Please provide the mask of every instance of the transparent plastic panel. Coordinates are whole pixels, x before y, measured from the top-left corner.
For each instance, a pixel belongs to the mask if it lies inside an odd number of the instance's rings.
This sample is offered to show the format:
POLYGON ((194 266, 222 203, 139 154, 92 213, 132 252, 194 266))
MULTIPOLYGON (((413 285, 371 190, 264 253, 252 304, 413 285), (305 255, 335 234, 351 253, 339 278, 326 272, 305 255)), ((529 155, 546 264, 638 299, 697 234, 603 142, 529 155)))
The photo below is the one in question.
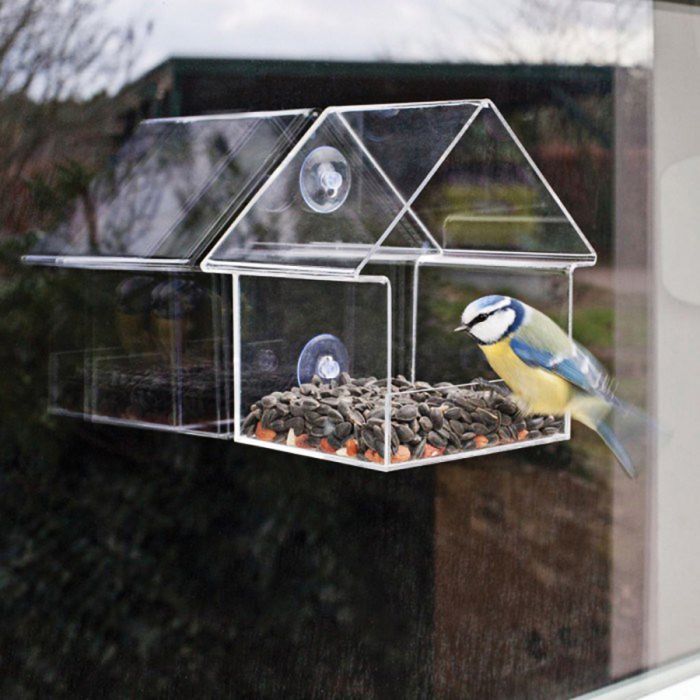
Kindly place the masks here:
POLYGON ((64 329, 66 310, 61 304, 54 309, 54 342, 51 357, 50 386, 51 408, 54 413, 80 416, 91 421, 224 436, 232 431, 231 310, 230 280, 196 273, 188 274, 161 273, 138 275, 110 272, 75 271, 66 276, 80 297, 69 312, 83 331, 69 339, 64 329))
POLYGON ((240 332, 236 354, 239 360, 236 439, 333 460, 385 471, 568 439, 569 431, 567 416, 528 414, 504 382, 492 371, 476 343, 463 334, 453 333, 467 304, 483 295, 500 294, 512 296, 543 311, 569 332, 571 279, 569 270, 402 263, 367 264, 367 283, 356 282, 240 276, 236 322, 240 332))
POLYGON ((238 328, 236 392, 237 440, 318 457, 381 468, 384 433, 380 427, 374 431, 372 460, 359 453, 360 432, 370 419, 380 417, 377 426, 384 421, 386 405, 385 393, 388 373, 388 329, 390 325, 387 284, 378 277, 361 282, 254 277, 240 276, 236 312, 238 328))
POLYGON ((328 108, 239 216, 203 263, 204 270, 242 270, 249 266, 331 272, 354 274, 371 260, 406 260, 430 253, 502 256, 565 257, 574 262, 589 263, 596 259, 593 250, 493 104, 488 99, 452 102, 328 108))
POLYGON ((362 141, 365 147, 390 179, 405 200, 409 200, 451 146, 469 126, 470 121, 486 101, 468 101, 398 105, 339 108, 338 112, 362 141))
MULTIPOLYGON (((492 369, 476 342, 463 333, 454 333, 464 309, 469 303, 483 296, 498 294, 515 298, 547 314, 568 334, 570 329, 571 289, 571 271, 534 268, 434 265, 418 264, 414 312, 416 320, 414 337, 413 380, 427 383, 432 389, 427 390, 425 403, 437 405, 444 417, 439 430, 423 434, 427 443, 437 450, 431 457, 455 458, 567 439, 569 434, 568 421, 564 416, 524 414, 507 386, 492 369)), ((425 421, 422 429, 430 428, 431 424, 425 421)))
POLYGON ((391 347, 393 376, 402 375, 409 379, 413 378, 413 366, 415 359, 415 324, 417 318, 415 312, 415 295, 418 289, 419 273, 420 267, 414 262, 410 263, 388 261, 376 263, 374 260, 363 269, 363 274, 386 277, 390 283, 389 289, 391 296, 392 322, 391 326, 392 338, 391 347))
POLYGON ((594 252, 562 204, 543 178, 497 110, 490 104, 478 113, 466 132, 457 142, 412 204, 414 210, 446 252, 528 253, 532 254, 561 255, 593 262, 596 256, 594 252))
POLYGON ((189 262, 198 256, 217 233, 251 195, 259 183, 293 145, 310 117, 309 112, 281 112, 277 113, 228 115, 186 119, 153 120, 142 123, 134 135, 119 151, 110 170, 94 179, 86 196, 75 203, 72 213, 63 224, 43 238, 33 252, 34 256, 61 256, 135 258, 163 258, 189 262))
POLYGON ((381 246, 386 234, 391 233, 395 255, 400 248, 412 255, 438 249, 415 216, 408 214, 404 200, 364 145, 339 114, 329 110, 319 120, 303 141, 244 210, 206 260, 203 267, 211 270, 248 265, 307 269, 320 268, 351 273, 381 246))
MULTIPOLYGON (((483 353, 472 339, 454 332, 465 306, 482 295, 499 294, 515 297, 549 315, 567 332, 569 327, 570 271, 536 268, 466 266, 449 263, 443 259, 441 263, 432 262, 369 264, 363 269, 366 274, 385 276, 390 282, 392 314, 392 373, 389 421, 381 426, 389 425, 390 458, 381 467, 388 471, 567 439, 569 434, 566 416, 524 414, 508 388, 489 366, 483 353)), ((360 441, 361 454, 367 445, 360 441)))
POLYGON ((570 273, 566 270, 533 268, 463 266, 459 265, 420 263, 415 300, 415 378, 433 383, 445 381, 460 385, 478 378, 497 379, 476 343, 464 334, 452 332, 460 323, 461 314, 468 304, 483 296, 498 294, 515 298, 545 313, 567 333, 569 329, 570 311, 570 273))

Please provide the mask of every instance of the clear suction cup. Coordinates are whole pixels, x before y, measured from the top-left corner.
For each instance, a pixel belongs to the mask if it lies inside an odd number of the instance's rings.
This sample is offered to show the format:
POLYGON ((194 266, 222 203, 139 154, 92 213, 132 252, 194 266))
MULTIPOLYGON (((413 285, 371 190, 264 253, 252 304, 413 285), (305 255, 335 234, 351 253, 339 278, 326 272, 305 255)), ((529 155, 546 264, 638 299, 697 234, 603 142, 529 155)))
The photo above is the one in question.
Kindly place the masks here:
POLYGON ((313 150, 305 159, 300 170, 299 181, 300 190, 306 204, 318 213, 329 213, 338 209, 345 201, 349 193, 351 184, 351 177, 350 168, 347 160, 339 150, 329 146, 322 146, 313 150))
POLYGON ((336 379, 341 373, 349 371, 349 356, 345 345, 335 336, 331 334, 321 334, 311 339, 304 347, 299 357, 297 368, 297 376, 299 384, 309 383, 315 374, 325 381, 336 379))

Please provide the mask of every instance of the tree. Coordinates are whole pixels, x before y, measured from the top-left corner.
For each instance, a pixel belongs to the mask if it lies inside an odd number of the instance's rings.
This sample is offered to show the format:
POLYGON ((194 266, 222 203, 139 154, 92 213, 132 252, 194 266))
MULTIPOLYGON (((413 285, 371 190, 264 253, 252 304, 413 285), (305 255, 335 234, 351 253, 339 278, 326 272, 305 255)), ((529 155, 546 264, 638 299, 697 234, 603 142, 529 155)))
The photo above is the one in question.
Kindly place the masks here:
POLYGON ((111 95, 129 75, 136 48, 142 33, 131 25, 111 26, 104 21, 105 0, 0 0, 0 143, 4 144, 0 152, 0 233, 18 233, 42 224, 42 212, 33 206, 29 181, 42 174, 48 184, 66 175, 53 169, 55 165, 71 161, 70 170, 80 180, 95 167, 109 148, 115 108, 111 95))
POLYGON ((583 2, 579 0, 505 0, 496 4, 486 0, 477 0, 467 3, 456 0, 445 0, 445 31, 462 32, 467 28, 476 38, 474 45, 478 47, 478 55, 471 57, 485 62, 549 64, 616 64, 629 65, 645 61, 648 56, 648 43, 650 39, 650 4, 644 0, 617 0, 613 2, 583 2))

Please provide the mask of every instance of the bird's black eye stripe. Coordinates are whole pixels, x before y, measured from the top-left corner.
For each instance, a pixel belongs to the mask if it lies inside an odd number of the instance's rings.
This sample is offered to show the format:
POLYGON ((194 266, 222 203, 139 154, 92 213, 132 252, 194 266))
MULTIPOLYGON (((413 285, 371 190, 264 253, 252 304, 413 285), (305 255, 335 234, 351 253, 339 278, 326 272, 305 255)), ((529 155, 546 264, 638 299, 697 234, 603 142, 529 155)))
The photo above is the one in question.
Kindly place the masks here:
POLYGON ((489 316, 491 314, 483 313, 481 314, 480 314, 471 321, 468 325, 469 329, 470 328, 479 323, 486 320, 489 316))

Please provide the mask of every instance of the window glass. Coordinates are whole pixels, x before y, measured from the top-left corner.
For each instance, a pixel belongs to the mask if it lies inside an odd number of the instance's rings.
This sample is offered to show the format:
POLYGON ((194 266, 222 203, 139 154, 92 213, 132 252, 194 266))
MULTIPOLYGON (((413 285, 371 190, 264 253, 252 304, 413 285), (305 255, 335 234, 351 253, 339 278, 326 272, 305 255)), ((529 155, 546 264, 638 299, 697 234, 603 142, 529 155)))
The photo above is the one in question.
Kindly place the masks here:
POLYGON ((576 697, 700 651, 700 530, 696 411, 700 393, 698 244, 700 10, 695 2, 631 0, 504 0, 498 3, 413 0, 354 3, 184 2, 43 3, 0 0, 0 546, 0 688, 3 697, 141 696, 535 698, 576 697), (613 378, 614 393, 645 416, 633 447, 639 475, 630 480, 598 435, 574 420, 569 440, 385 474, 232 441, 234 409, 249 413, 262 383, 295 380, 307 336, 342 335, 346 346, 363 348, 358 372, 379 373, 390 362, 436 381, 459 382, 467 366, 490 381, 496 376, 476 343, 453 332, 468 301, 496 288, 536 306, 592 353, 613 378), (397 249, 427 250, 425 230, 446 251, 566 252, 594 264, 569 276, 549 267, 527 280, 516 270, 425 264, 417 285, 411 262, 393 267, 397 249), (492 101, 552 189, 520 170, 518 150, 491 151, 494 122, 473 123, 474 145, 445 154, 469 117, 392 112, 391 104, 441 100, 492 101), (301 185, 300 172, 316 146, 340 150, 360 178, 325 194, 301 185), (198 268, 199 261, 284 264, 301 242, 307 252, 296 261, 317 273, 312 283, 250 274, 237 280, 198 268), (322 140, 296 149, 316 117, 331 107, 322 140), (60 271, 22 264, 22 258, 44 264, 120 268, 60 271), (395 138, 392 121, 403 117, 417 138, 395 138), (231 227, 261 187, 253 218, 231 227), (316 213, 303 194, 322 210, 346 195, 347 208, 316 213), (383 280, 363 285, 353 278, 358 269, 383 280), (364 114, 360 105, 386 106, 364 114))

